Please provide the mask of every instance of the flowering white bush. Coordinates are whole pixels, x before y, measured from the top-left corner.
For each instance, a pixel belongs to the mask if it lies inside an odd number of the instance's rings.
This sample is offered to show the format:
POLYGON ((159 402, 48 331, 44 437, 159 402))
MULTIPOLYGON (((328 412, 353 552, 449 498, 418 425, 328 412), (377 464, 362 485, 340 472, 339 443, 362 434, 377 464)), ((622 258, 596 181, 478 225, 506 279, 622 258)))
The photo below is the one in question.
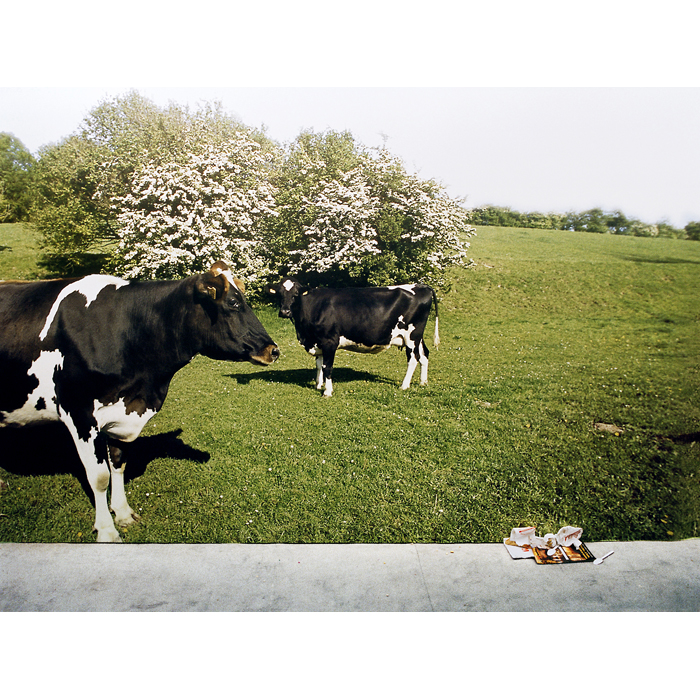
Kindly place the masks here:
POLYGON ((381 149, 372 161, 372 165, 382 180, 389 183, 386 187, 389 206, 403 217, 405 225, 401 236, 402 240, 409 240, 411 244, 426 244, 426 258, 436 270, 444 270, 446 266, 457 264, 461 265, 465 264, 469 246, 468 238, 477 232, 469 223, 471 214, 463 207, 461 202, 448 196, 442 187, 432 181, 421 180, 415 176, 405 172, 399 160, 389 154, 385 149, 381 149), (401 177, 397 179, 395 173, 400 173, 401 177))
POLYGON ((275 215, 275 190, 270 181, 269 174, 272 156, 245 132, 241 131, 217 147, 192 142, 185 158, 172 161, 147 160, 132 176, 128 193, 114 198, 112 204, 117 219, 119 242, 113 258, 115 271, 127 278, 174 278, 201 272, 218 259, 223 259, 234 265, 236 273, 247 280, 259 279, 271 273, 262 243, 261 227, 266 217, 275 215))
POLYGON ((447 266, 468 264, 468 239, 475 231, 469 224, 470 213, 433 181, 426 181, 406 172, 401 162, 384 149, 372 150, 357 147, 350 134, 302 135, 282 159, 274 149, 263 149, 250 133, 242 130, 215 145, 193 132, 177 155, 158 152, 144 157, 129 179, 127 194, 112 197, 112 210, 117 223, 118 244, 113 256, 113 271, 128 278, 176 278, 202 271, 218 258, 230 262, 254 293, 282 273, 296 274, 321 284, 362 284, 377 285, 420 281, 442 285, 447 266))
POLYGON ((321 181, 319 189, 310 197, 303 197, 303 207, 313 222, 304 228, 304 234, 308 241, 307 247, 288 252, 292 260, 289 266, 290 273, 294 274, 309 269, 322 273, 334 268, 343 269, 359 264, 366 255, 376 255, 381 253, 372 223, 380 208, 380 201, 371 194, 370 187, 359 168, 342 174, 338 180, 321 181))
POLYGON ((332 139, 348 139, 345 135, 329 134, 326 143, 308 140, 301 143, 313 146, 295 154, 296 177, 303 173, 304 182, 296 182, 293 188, 302 190, 302 195, 287 196, 280 208, 280 215, 286 226, 299 228, 288 254, 286 272, 314 277, 324 276, 326 282, 381 284, 420 281, 444 284, 444 271, 449 265, 468 265, 468 238, 476 232, 469 224, 470 214, 458 201, 449 197, 441 186, 406 173, 401 162, 384 149, 355 151, 349 158, 346 147, 343 162, 338 155, 332 139), (323 146, 339 161, 332 168, 324 160, 323 146), (350 169, 341 169, 344 161, 350 169))
POLYGON ((643 237, 658 237, 659 233, 659 226, 656 224, 649 224, 635 220, 630 223, 629 230, 631 235, 643 237))

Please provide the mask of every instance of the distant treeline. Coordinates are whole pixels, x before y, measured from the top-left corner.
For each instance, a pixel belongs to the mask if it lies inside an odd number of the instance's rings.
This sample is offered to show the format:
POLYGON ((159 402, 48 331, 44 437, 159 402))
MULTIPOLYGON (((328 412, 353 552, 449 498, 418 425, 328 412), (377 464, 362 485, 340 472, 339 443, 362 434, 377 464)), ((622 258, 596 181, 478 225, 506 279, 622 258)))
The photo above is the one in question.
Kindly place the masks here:
POLYGON ((663 237, 681 239, 700 240, 700 222, 690 222, 682 229, 678 229, 665 222, 651 224, 627 217, 620 211, 604 211, 597 208, 578 213, 572 212, 561 214, 556 213, 522 212, 514 211, 506 207, 487 206, 472 210, 472 224, 475 225, 580 231, 647 237, 663 237))

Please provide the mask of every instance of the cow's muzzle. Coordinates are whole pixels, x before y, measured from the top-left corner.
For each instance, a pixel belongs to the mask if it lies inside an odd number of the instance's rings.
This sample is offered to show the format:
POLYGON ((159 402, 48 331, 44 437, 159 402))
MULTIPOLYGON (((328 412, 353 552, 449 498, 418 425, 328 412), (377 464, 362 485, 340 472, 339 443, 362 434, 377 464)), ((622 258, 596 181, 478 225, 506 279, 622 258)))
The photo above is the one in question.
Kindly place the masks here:
POLYGON ((275 344, 270 344, 259 355, 251 355, 251 362, 263 365, 270 365, 278 359, 280 355, 279 347, 275 344))
POLYGON ((279 313, 279 317, 284 318, 290 319, 292 318, 292 314, 291 310, 287 309, 280 309, 279 313))

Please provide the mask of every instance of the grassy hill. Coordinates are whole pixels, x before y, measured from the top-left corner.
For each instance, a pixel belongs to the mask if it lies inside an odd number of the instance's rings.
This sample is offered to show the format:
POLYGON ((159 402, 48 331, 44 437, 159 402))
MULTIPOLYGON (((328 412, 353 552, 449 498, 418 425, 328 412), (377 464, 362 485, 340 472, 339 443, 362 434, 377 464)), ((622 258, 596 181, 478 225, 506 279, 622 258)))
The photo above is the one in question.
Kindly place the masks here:
MULTIPOLYGON (((123 536, 129 542, 499 542, 516 526, 534 525, 542 535, 568 524, 584 527, 584 539, 676 539, 700 534, 700 313, 697 290, 700 243, 528 229, 480 228, 471 248, 476 267, 453 273, 451 290, 440 294, 441 347, 432 349, 432 320, 426 339, 431 350, 428 388, 398 389, 405 370, 405 354, 391 350, 376 356, 337 354, 333 399, 323 399, 313 386, 314 362, 298 345, 292 325, 267 306, 255 310, 282 350, 281 360, 268 370, 198 358, 174 378, 165 407, 135 444, 127 472, 130 503, 144 518, 123 536)), ((82 469, 61 436, 18 438, 0 434, 0 476, 9 484, 0 497, 0 541, 92 541, 93 508, 78 479, 82 469)), ((12 262, 20 244, 7 241, 18 232, 0 225, 0 277, 36 275, 31 260, 12 262)))
POLYGON ((22 224, 0 224, 0 279, 36 279, 42 277, 42 272, 36 263, 40 254, 36 244, 36 235, 29 227, 22 224))

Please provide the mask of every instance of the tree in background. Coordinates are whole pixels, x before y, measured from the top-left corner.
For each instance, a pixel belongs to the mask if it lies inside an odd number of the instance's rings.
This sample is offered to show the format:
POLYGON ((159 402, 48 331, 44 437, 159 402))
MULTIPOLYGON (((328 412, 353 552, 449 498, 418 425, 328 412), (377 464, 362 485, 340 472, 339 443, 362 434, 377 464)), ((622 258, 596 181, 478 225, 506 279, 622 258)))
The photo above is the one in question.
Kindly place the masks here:
POLYGON ((41 235, 42 259, 39 263, 54 274, 72 274, 91 265, 98 269, 107 257, 109 244, 114 236, 108 208, 95 197, 100 180, 103 159, 98 148, 88 141, 72 135, 59 143, 41 148, 35 171, 35 195, 31 218, 32 222, 41 235))
MULTIPOLYGON (((76 272, 92 260, 99 267, 111 260, 120 238, 120 225, 113 203, 126 196, 142 168, 188 163, 193 144, 216 147, 233 138, 242 125, 224 113, 219 105, 207 105, 195 111, 172 103, 164 109, 133 91, 125 96, 103 102, 90 112, 74 135, 41 150, 37 169, 36 202, 31 218, 42 237, 43 263, 50 271, 63 274, 76 272)), ((254 133, 262 148, 270 148, 272 143, 259 132, 254 133)))
POLYGON ((629 219, 619 210, 609 212, 596 208, 580 212, 567 212, 563 214, 550 213, 545 215, 538 212, 522 213, 503 207, 488 206, 473 209, 473 223, 478 225, 525 228, 548 228, 556 230, 579 231, 648 237, 691 238, 685 230, 675 228, 665 221, 649 224, 636 219, 629 219))
POLYGON ((9 133, 0 132, 0 222, 13 223, 27 221, 32 202, 32 182, 35 159, 18 138, 9 133))
POLYGON ((303 133, 288 147, 277 146, 258 130, 249 129, 223 112, 218 105, 208 105, 193 112, 174 103, 163 109, 133 92, 93 108, 75 135, 42 150, 37 175, 37 197, 33 219, 42 236, 46 267, 61 274, 76 272, 90 262, 129 278, 173 278, 198 272, 219 257, 230 261, 254 291, 284 273, 299 274, 310 284, 376 285, 423 281, 439 286, 445 282, 444 270, 452 264, 467 264, 468 239, 475 231, 469 224, 469 212, 434 182, 407 173, 401 162, 383 149, 365 149, 347 132, 303 133))
POLYGON ((238 275, 261 284, 272 274, 262 241, 261 230, 265 219, 275 215, 274 189, 269 178, 272 153, 263 149, 248 131, 238 131, 228 140, 212 146, 189 134, 184 140, 184 156, 165 160, 159 154, 133 172, 127 184, 127 194, 111 198, 116 221, 118 244, 112 256, 112 268, 126 278, 175 278, 189 275, 207 268, 214 260, 223 259, 234 265, 238 275))
POLYGON ((700 222, 689 222, 685 227, 686 237, 691 240, 700 240, 700 222))
POLYGON ((468 239, 475 231, 469 224, 469 214, 458 201, 451 199, 437 183, 420 179, 406 172, 401 162, 383 149, 367 149, 356 143, 350 133, 329 131, 325 133, 304 132, 290 145, 275 180, 278 190, 279 213, 269 237, 276 256, 275 264, 282 272, 301 276, 307 283, 333 285, 379 285, 423 281, 438 285, 445 284, 444 271, 451 264, 467 264, 468 239))
POLYGON ((359 166, 359 155, 356 150, 354 140, 349 133, 336 134, 333 138, 326 138, 309 131, 300 133, 296 140, 287 146, 276 170, 272 177, 277 193, 278 215, 267 231, 268 250, 280 272, 289 273, 294 268, 287 265, 291 251, 301 251, 307 248, 310 241, 304 234, 316 224, 317 212, 310 202, 318 199, 326 183, 335 182, 346 173, 359 166))

